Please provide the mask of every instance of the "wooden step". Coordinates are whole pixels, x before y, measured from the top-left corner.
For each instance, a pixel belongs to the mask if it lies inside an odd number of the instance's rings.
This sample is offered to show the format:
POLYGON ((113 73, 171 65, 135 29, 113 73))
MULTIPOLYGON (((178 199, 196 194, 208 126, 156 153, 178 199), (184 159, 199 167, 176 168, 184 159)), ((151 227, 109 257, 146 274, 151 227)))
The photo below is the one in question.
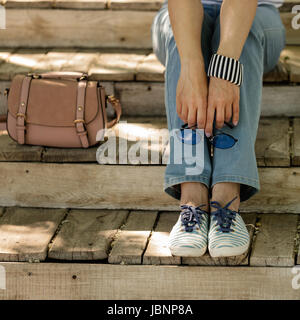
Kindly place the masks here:
MULTIPOLYGON (((107 138, 116 137, 116 155, 115 164, 124 164, 124 160, 129 165, 147 165, 151 164, 162 165, 166 165, 169 148, 168 145, 169 134, 167 128, 167 120, 164 118, 148 118, 128 117, 115 126, 112 130, 107 131, 107 138), (140 150, 136 149, 137 141, 140 145, 139 147, 146 156, 138 161, 135 161, 129 156, 135 152, 138 156, 140 150), (119 145, 126 140, 128 157, 123 158, 123 152, 120 152, 119 145)), ((286 118, 281 119, 273 118, 261 118, 260 120, 255 147, 258 166, 263 167, 289 167, 291 162, 294 161, 294 165, 299 165, 298 161, 299 127, 299 117, 292 121, 286 118), (291 145, 293 145, 295 151, 292 153, 291 145)), ((8 136, 7 131, 2 131, 0 134, 0 162, 18 162, 69 163, 97 163, 96 153, 101 144, 102 154, 107 156, 107 149, 110 144, 101 142, 100 144, 87 149, 77 148, 56 148, 36 146, 19 145, 8 136)))
POLYGON ((142 210, 89 210, 85 209, 75 210, 9 207, 3 208, 3 213, 0 217, 0 263, 4 261, 16 262, 20 261, 39 262, 51 259, 63 261, 99 261, 103 263, 127 265, 220 265, 224 266, 243 265, 248 266, 291 267, 295 265, 299 249, 297 241, 299 234, 299 216, 294 214, 270 214, 242 213, 242 217, 248 229, 251 240, 248 250, 244 255, 225 258, 212 258, 207 251, 204 256, 195 258, 172 257, 166 241, 173 226, 177 221, 179 216, 179 206, 176 211, 142 210))
MULTIPOLYGON (((92 80, 102 81, 107 90, 107 94, 116 94, 122 102, 123 110, 123 115, 134 116, 165 116, 164 95, 164 68, 157 59, 154 54, 150 54, 138 52, 134 53, 118 52, 111 53, 107 52, 100 52, 95 49, 91 50, 64 50, 52 49, 48 50, 40 49, 11 49, 0 51, 0 114, 6 114, 7 108, 7 100, 4 89, 9 88, 11 79, 17 74, 25 74, 29 72, 54 71, 80 71, 87 72, 92 80)), ((263 89, 262 110, 262 116, 300 116, 300 100, 299 87, 295 84, 300 81, 300 73, 298 57, 298 47, 293 46, 285 49, 276 68, 264 77, 265 85, 263 89)))
POLYGON ((251 244, 244 260, 240 256, 220 259, 211 258, 208 253, 198 258, 188 258, 173 257, 165 243, 173 224, 178 220, 179 212, 146 211, 74 210, 68 211, 53 209, 21 208, 0 208, 3 213, 0 217, 0 265, 1 277, 5 271, 6 279, 5 290, 0 290, 0 299, 182 299, 300 299, 300 292, 297 288, 297 271, 296 258, 299 250, 296 240, 299 236, 298 216, 286 214, 274 215, 241 214, 251 231, 251 244))
MULTIPOLYGON (((150 30, 152 22, 157 11, 161 7, 162 0, 115 0, 83 0, 79 1, 73 0, 47 0, 43 1, 15 0, 3 1, 6 11, 6 29, 1 32, 0 47, 66 47, 77 47, 143 48, 152 48, 150 30)), ((291 22, 295 14, 291 13, 291 8, 300 2, 288 0, 281 8, 281 17, 287 31, 287 44, 300 44, 300 39, 297 30, 292 28, 291 22)))
MULTIPOLYGON (((0 136, 0 159, 2 163, 0 167, 1 176, 7 183, 0 185, 0 205, 15 206, 13 205, 26 206, 72 208, 117 209, 140 209, 155 210, 159 209, 172 210, 178 206, 177 202, 163 192, 163 178, 168 152, 168 133, 166 120, 154 118, 128 118, 129 122, 121 122, 114 129, 107 132, 107 141, 89 149, 72 149, 50 148, 35 146, 19 145, 10 139, 4 130, 0 136), (116 158, 107 158, 107 151, 109 146, 116 147, 116 158), (122 146, 127 143, 127 153, 119 150, 122 140, 122 146), (88 185, 83 189, 78 181, 88 181, 88 185), (109 140, 116 136, 116 145, 111 144, 113 140, 109 140), (46 183, 41 184, 40 179, 46 183), (100 166, 97 161, 101 162, 100 166)), ((242 209, 247 212, 290 212, 296 213, 300 210, 298 199, 299 188, 298 167, 290 167, 292 161, 297 161, 297 154, 291 152, 292 145, 296 145, 298 137, 294 133, 294 122, 288 119, 279 119, 261 118, 256 144, 256 152, 262 189, 260 193, 242 205, 242 209)))
POLYGON ((0 265, 5 268, 7 281, 6 290, 0 290, 0 299, 5 300, 92 300, 155 300, 159 299, 168 300, 172 299, 181 301, 183 305, 185 300, 240 300, 300 300, 300 292, 297 286, 297 279, 295 275, 300 273, 296 267, 292 274, 292 268, 280 267, 242 267, 180 266, 153 266, 133 265, 129 266, 119 265, 84 263, 37 263, 5 262, 0 265))

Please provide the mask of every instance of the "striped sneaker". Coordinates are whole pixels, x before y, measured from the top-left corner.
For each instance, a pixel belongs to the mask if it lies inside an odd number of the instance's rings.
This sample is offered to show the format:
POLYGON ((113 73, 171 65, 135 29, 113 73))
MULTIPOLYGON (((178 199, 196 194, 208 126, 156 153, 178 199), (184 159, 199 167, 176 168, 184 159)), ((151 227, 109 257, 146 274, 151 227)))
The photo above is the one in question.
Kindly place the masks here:
POLYGON ((170 233, 168 241, 168 246, 173 256, 190 257, 197 257, 201 256, 205 253, 207 249, 208 227, 208 223, 209 221, 207 212, 200 208, 206 205, 197 206, 181 205, 181 212, 179 217, 176 223, 173 227, 170 233))
POLYGON ((210 206, 218 210, 211 212, 211 216, 209 234, 208 233, 209 251, 211 257, 225 257, 241 255, 247 251, 249 246, 250 240, 249 234, 245 224, 239 212, 234 211, 228 208, 230 205, 237 197, 229 202, 222 208, 219 202, 215 201, 211 201, 210 206))

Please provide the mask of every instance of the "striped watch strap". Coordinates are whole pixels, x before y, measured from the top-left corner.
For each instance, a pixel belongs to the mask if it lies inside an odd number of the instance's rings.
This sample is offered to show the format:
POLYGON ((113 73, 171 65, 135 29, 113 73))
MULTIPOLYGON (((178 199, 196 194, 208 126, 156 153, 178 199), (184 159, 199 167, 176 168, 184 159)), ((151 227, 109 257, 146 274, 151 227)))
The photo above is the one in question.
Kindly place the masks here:
POLYGON ((208 70, 208 76, 211 76, 223 79, 231 82, 236 85, 240 86, 242 84, 243 78, 243 65, 237 60, 232 58, 217 54, 213 54, 211 58, 208 70))

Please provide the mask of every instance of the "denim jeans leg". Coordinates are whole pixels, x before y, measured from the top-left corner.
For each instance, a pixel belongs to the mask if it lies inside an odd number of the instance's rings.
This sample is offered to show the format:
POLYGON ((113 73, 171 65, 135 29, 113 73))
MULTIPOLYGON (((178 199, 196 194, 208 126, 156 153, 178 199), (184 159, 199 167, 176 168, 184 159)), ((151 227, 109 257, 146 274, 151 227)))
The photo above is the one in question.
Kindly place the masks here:
MULTIPOLYGON (((152 27, 152 38, 154 51, 159 60, 165 65, 165 102, 168 125, 169 133, 180 128, 183 122, 179 117, 176 110, 176 90, 180 72, 180 59, 170 23, 167 7, 165 5, 160 11, 155 18, 152 27)), ((181 191, 180 184, 184 182, 200 182, 204 184, 209 188, 211 179, 211 162, 209 149, 205 136, 204 141, 204 166, 203 171, 199 174, 188 175, 186 170, 189 165, 186 165, 184 161, 180 164, 174 163, 174 143, 170 138, 170 147, 169 162, 166 167, 164 181, 164 191, 171 196, 179 200, 181 196, 181 191)), ((207 69, 211 53, 211 41, 214 25, 212 17, 205 12, 202 30, 202 49, 207 69)))
MULTIPOLYGON (((240 194, 241 201, 245 201, 259 191, 260 186, 255 151, 255 143, 259 121, 261 108, 262 84, 262 79, 264 71, 272 69, 276 64, 282 48, 284 35, 283 35, 280 17, 276 8, 270 5, 265 6, 258 6, 255 18, 241 54, 240 61, 244 67, 244 76, 243 83, 240 88, 240 112, 239 123, 235 128, 231 129, 225 126, 222 130, 234 136, 238 141, 232 148, 223 150, 223 149, 214 148, 212 181, 212 186, 219 182, 234 182, 242 184, 240 194)), ((213 38, 213 49, 216 53, 219 44, 220 34, 220 19, 217 19, 215 32, 213 38)))

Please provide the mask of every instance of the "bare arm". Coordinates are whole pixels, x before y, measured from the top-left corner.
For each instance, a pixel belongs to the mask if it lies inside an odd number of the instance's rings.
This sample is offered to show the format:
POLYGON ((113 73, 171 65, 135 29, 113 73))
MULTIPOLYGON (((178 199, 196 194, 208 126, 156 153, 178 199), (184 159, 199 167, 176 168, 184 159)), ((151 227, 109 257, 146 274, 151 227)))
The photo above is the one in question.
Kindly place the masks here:
POLYGON ((207 104, 207 80, 201 47, 201 34, 203 19, 203 7, 200 0, 169 0, 168 3, 169 14, 173 32, 180 58, 181 66, 181 71, 177 86, 176 103, 178 116, 190 125, 197 123, 199 128, 205 128, 207 104))
MULTIPOLYGON (((257 0, 223 0, 220 16, 220 22, 221 34, 219 47, 217 53, 226 56, 238 59, 240 56, 251 27, 255 16, 257 5, 257 0)), ((224 119, 229 122, 232 115, 232 120, 235 125, 238 123, 239 115, 239 87, 227 81, 213 77, 211 77, 209 86, 208 105, 206 126, 205 131, 209 137, 212 133, 212 129, 214 116, 216 113, 216 127, 221 129, 224 124, 224 119)))

